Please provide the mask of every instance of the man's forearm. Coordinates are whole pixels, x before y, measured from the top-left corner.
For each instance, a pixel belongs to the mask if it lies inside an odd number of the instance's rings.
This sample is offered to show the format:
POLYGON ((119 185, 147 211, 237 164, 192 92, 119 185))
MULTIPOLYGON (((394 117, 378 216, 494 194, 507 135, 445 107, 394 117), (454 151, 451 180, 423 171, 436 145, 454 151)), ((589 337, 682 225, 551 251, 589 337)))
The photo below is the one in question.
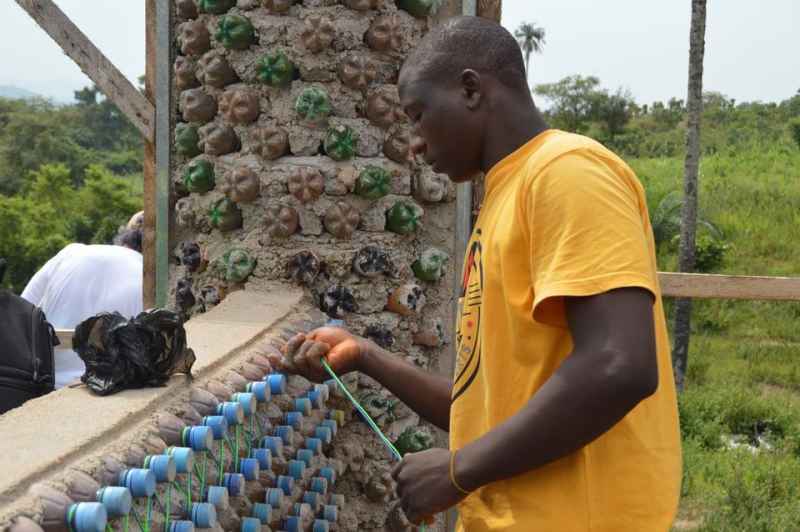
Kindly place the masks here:
POLYGON ((372 346, 363 356, 360 366, 361 371, 379 382, 402 401, 423 418, 445 431, 449 431, 450 401, 452 383, 449 379, 427 372, 376 346, 372 346))
POLYGON ((614 353, 597 353, 590 355, 571 355, 556 372, 519 412, 487 434, 458 451, 456 463, 456 478, 465 489, 473 490, 489 483, 510 478, 540 467, 576 451, 610 429, 653 390, 644 389, 634 376, 614 372, 616 357, 614 353), (586 364, 593 365, 594 371, 587 371, 586 364))

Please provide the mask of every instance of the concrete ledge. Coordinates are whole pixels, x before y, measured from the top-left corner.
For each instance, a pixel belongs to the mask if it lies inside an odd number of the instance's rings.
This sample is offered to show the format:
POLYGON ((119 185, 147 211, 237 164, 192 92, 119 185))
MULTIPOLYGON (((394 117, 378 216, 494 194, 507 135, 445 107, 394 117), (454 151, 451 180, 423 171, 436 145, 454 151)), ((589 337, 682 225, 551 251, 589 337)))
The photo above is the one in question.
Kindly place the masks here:
POLYGON ((233 292, 216 308, 189 321, 186 325, 188 340, 197 357, 192 376, 174 376, 166 387, 129 390, 106 397, 95 396, 84 386, 63 389, 32 401, 0 417, 0 502, 0 530, 19 512, 15 502, 22 497, 33 483, 49 480, 120 441, 130 442, 142 433, 142 425, 152 421, 153 414, 179 402, 187 404, 190 393, 199 380, 207 381, 241 359, 247 349, 270 332, 272 344, 277 344, 288 334, 280 329, 288 326, 294 315, 296 320, 309 319, 302 311, 311 309, 301 304, 302 291, 276 285, 267 293, 249 291, 233 292))

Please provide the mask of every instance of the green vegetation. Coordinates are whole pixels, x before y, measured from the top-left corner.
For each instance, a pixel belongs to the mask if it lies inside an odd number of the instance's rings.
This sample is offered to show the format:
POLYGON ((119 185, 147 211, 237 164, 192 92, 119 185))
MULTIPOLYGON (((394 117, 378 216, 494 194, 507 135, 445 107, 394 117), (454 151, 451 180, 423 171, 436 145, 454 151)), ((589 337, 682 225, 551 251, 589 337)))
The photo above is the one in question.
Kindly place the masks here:
MULTIPOLYGON (((684 447, 684 480, 681 511, 675 530, 761 532, 795 529, 800 521, 800 349, 800 303, 710 300, 695 302, 686 388, 679 401, 684 447)), ((800 264, 795 235, 800 223, 800 151, 778 115, 793 105, 792 115, 800 114, 799 96, 779 105, 743 104, 715 117, 714 106, 707 110, 704 139, 709 139, 700 174, 700 213, 706 221, 698 236, 698 263, 704 270, 736 274, 800 276, 800 264), (738 135, 729 134, 728 127, 743 129, 738 135), (714 144, 720 138, 728 138, 730 145, 714 144), (762 113, 774 116, 762 121, 762 113)), ((655 227, 660 210, 669 212, 669 198, 680 198, 683 164, 681 153, 668 157, 628 158, 646 187, 655 227)), ((674 270, 677 263, 677 246, 673 238, 677 231, 661 211, 664 232, 659 249, 660 270, 674 270)))
POLYGON ((58 106, 43 100, 16 100, 0 99, 0 256, 8 260, 9 268, 4 284, 19 293, 38 268, 69 242, 110 243, 121 225, 142 206, 142 142, 139 134, 114 105, 99 96, 97 88, 87 88, 76 92, 77 104, 58 106))

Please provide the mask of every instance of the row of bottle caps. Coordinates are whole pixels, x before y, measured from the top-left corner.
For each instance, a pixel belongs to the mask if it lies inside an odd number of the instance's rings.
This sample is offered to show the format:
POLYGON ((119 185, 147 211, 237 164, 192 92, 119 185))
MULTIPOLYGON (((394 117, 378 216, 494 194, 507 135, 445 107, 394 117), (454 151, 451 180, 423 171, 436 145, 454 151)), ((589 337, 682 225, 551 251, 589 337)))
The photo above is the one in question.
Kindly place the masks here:
MULTIPOLYGON (((230 465, 236 466, 237 472, 225 472, 217 485, 209 485, 202 495, 206 500, 202 502, 190 501, 183 510, 185 519, 170 521, 164 529, 170 532, 190 532, 197 528, 213 528, 217 526, 217 511, 229 508, 229 497, 244 496, 247 482, 269 484, 263 492, 263 501, 252 504, 250 515, 241 519, 241 532, 259 532, 262 525, 282 526, 286 532, 328 532, 337 521, 339 509, 344 503, 344 497, 327 491, 336 482, 337 470, 322 454, 325 447, 331 443, 345 417, 342 410, 322 411, 330 395, 330 386, 335 384, 331 382, 315 386, 301 397, 294 398, 293 410, 285 413, 282 424, 274 427, 269 435, 262 435, 255 440, 259 447, 251 448, 248 457, 232 457, 230 465), (305 423, 316 409, 325 417, 311 427, 305 423), (295 459, 284 460, 284 449, 296 447, 295 459), (283 473, 275 477, 273 470, 275 465, 283 473)), ((246 420, 256 414, 259 402, 269 401, 272 395, 286 394, 287 382, 285 375, 275 373, 265 376, 263 381, 248 383, 246 392, 232 394, 231 400, 217 405, 217 415, 203 417, 203 425, 185 427, 181 434, 182 447, 174 446, 168 448, 163 455, 148 455, 142 467, 120 471, 118 485, 101 488, 97 493, 97 502, 86 502, 69 505, 65 517, 71 532, 104 532, 110 518, 123 518, 131 513, 135 499, 145 499, 155 496, 159 483, 172 488, 180 474, 190 478, 195 470, 196 455, 213 456, 214 445, 230 445, 229 428, 245 425, 246 420)), ((244 435, 252 441, 254 434, 244 435)))

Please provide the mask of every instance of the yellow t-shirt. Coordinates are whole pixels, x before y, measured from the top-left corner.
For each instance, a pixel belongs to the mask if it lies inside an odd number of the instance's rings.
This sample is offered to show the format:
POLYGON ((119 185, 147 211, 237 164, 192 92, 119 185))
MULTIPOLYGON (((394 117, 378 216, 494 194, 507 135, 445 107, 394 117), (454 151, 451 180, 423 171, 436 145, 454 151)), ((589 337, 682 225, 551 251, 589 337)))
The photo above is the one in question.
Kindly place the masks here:
POLYGON ((681 457, 676 398, 667 333, 657 275, 654 242, 642 186, 630 168, 620 158, 590 138, 549 129, 497 164, 487 176, 485 198, 466 253, 457 337, 458 351, 453 390, 450 426, 450 447, 457 450, 487 433, 522 408, 567 357, 573 348, 563 305, 563 296, 588 296, 623 287, 641 287, 653 292, 659 376, 659 388, 609 431, 580 450, 543 467, 511 479, 486 486, 467 497, 459 506, 461 530, 468 532, 498 531, 531 532, 663 532, 670 528, 678 504, 681 475, 681 457))

